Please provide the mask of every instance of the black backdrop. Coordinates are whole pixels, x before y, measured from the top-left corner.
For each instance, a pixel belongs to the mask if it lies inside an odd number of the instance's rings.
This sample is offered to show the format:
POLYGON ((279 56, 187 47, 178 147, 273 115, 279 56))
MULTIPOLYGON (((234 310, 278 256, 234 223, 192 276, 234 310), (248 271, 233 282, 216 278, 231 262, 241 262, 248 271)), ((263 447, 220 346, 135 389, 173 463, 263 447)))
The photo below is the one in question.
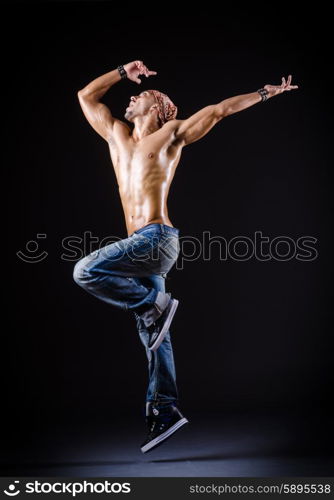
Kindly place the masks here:
POLYGON ((210 261, 197 260, 185 262, 182 270, 173 269, 166 285, 181 302, 172 329, 181 406, 192 412, 209 408, 211 412, 264 410, 269 411, 294 410, 328 412, 332 351, 331 293, 332 289, 331 184, 332 120, 327 66, 329 53, 326 20, 304 11, 304 20, 281 5, 274 16, 259 5, 245 11, 221 13, 194 11, 187 16, 172 8, 159 12, 144 3, 127 10, 106 2, 14 3, 5 21, 10 30, 3 47, 9 56, 2 103, 10 110, 6 141, 8 180, 8 259, 3 264, 10 277, 3 289, 8 298, 9 323, 4 328, 5 385, 8 390, 5 408, 9 423, 5 430, 11 439, 57 421, 92 421, 111 420, 115 414, 138 414, 145 399, 147 372, 145 355, 132 318, 86 294, 72 281, 73 262, 62 259, 62 239, 69 236, 82 237, 86 230, 100 238, 112 235, 126 236, 120 201, 106 143, 88 126, 79 107, 76 92, 95 77, 133 59, 140 59, 159 73, 139 86, 129 81, 118 83, 105 98, 116 117, 122 118, 130 95, 151 87, 167 93, 179 107, 178 118, 185 118, 200 108, 236 94, 251 92, 268 83, 279 84, 282 76, 291 75, 300 88, 223 120, 204 138, 185 149, 172 186, 169 203, 170 218, 182 236, 202 237, 203 231, 229 239, 240 234, 253 239, 256 230, 272 238, 283 235, 295 239, 306 235, 317 238, 318 257, 311 262, 297 261, 221 261, 216 248, 210 261), (31 257, 45 250, 48 256, 39 263, 26 263, 15 254, 21 250, 31 257), (40 249, 34 252, 33 243, 25 250, 29 240, 39 241, 40 249), (310 29, 321 28, 315 41, 310 29))

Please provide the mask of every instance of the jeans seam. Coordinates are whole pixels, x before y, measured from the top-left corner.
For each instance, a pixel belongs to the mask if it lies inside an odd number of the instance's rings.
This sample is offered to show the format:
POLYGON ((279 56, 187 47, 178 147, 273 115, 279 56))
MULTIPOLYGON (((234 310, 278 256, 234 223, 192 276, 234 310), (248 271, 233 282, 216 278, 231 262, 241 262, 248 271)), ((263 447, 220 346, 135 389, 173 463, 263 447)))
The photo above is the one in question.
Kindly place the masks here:
POLYGON ((158 377, 159 371, 159 361, 158 356, 156 352, 154 352, 155 362, 155 370, 154 368, 155 374, 155 385, 154 389, 155 401, 158 401, 157 395, 158 393, 158 383, 159 375, 158 377))

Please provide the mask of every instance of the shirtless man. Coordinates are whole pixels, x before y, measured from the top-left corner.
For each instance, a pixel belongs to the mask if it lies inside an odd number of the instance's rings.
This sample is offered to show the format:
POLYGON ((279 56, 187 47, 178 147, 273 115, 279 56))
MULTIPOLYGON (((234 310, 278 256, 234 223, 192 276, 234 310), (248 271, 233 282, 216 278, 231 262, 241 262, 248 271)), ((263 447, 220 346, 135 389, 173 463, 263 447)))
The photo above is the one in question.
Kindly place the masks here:
POLYGON ((100 101, 102 96, 115 84, 125 78, 141 85, 140 74, 147 78, 158 73, 148 69, 142 61, 137 60, 119 67, 94 80, 77 93, 84 114, 90 124, 108 143, 124 212, 128 238, 118 241, 90 254, 77 263, 74 270, 74 280, 87 291, 102 300, 121 309, 134 312, 140 338, 145 348, 148 359, 149 377, 145 415, 149 433, 141 448, 144 453, 158 446, 188 422, 177 407, 178 396, 174 361, 169 328, 178 304, 177 300, 165 291, 165 277, 176 261, 179 253, 179 230, 173 226, 168 216, 167 203, 168 192, 181 156, 182 148, 202 138, 222 119, 269 98, 298 87, 291 85, 291 75, 279 86, 267 85, 258 91, 229 98, 216 104, 207 106, 185 120, 176 119, 177 109, 167 95, 155 90, 146 90, 132 97, 123 117, 134 125, 132 129, 124 122, 114 117, 108 107, 100 101))

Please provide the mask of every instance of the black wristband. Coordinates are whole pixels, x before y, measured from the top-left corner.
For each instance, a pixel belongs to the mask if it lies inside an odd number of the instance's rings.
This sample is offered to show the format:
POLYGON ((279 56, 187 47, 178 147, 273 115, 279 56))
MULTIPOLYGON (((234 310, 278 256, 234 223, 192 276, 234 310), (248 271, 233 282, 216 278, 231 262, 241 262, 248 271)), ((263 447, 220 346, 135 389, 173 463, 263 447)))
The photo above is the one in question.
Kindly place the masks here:
POLYGON ((117 68, 122 79, 123 79, 127 78, 127 74, 123 66, 124 65, 119 65, 117 68))
POLYGON ((262 101, 262 102, 266 101, 268 98, 268 94, 269 94, 268 90, 264 89, 265 88, 261 88, 256 91, 260 94, 262 101))

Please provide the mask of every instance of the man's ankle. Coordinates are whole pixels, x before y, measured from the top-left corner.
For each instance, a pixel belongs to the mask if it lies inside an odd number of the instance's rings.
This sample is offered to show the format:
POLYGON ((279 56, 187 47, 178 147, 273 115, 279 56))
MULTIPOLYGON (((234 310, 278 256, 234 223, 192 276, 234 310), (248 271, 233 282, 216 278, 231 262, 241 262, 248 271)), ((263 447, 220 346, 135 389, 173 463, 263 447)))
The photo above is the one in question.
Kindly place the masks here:
POLYGON ((177 402, 176 400, 161 400, 157 401, 147 401, 146 404, 146 416, 150 415, 155 414, 155 410, 156 411, 160 412, 168 409, 173 406, 176 406, 177 402))
POLYGON ((139 315, 146 327, 150 326, 162 315, 164 311, 167 307, 171 299, 171 295, 172 294, 158 291, 156 299, 151 308, 146 311, 140 315, 139 315))

